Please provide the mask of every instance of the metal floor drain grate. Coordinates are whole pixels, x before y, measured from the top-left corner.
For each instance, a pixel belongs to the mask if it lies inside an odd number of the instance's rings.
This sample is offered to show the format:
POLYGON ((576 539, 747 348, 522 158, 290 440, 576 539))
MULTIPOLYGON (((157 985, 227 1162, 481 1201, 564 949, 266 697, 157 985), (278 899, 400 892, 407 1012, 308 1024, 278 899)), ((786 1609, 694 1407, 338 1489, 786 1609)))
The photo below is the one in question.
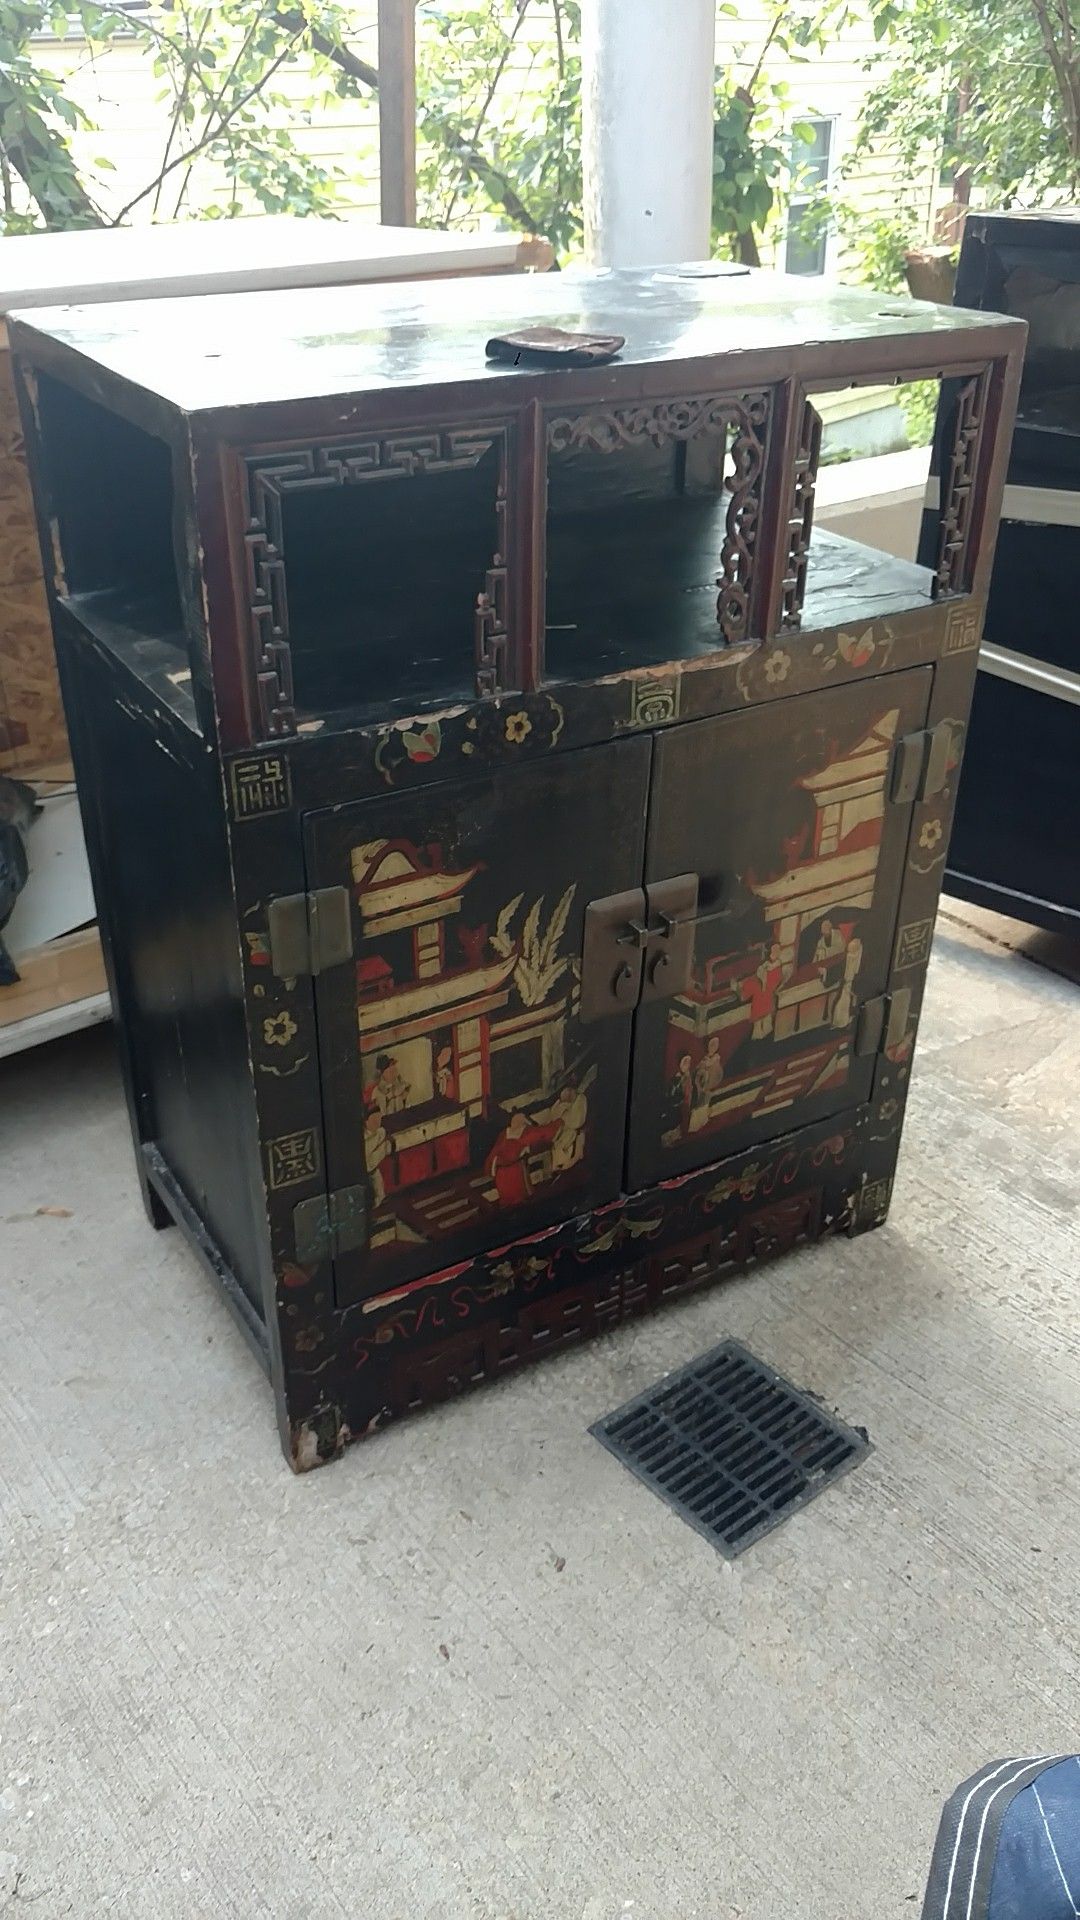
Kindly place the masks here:
POLYGON ((590 1427, 595 1437, 727 1557, 734 1558, 866 1456, 871 1447, 867 1436, 827 1414, 819 1404, 731 1339, 671 1375, 590 1427))

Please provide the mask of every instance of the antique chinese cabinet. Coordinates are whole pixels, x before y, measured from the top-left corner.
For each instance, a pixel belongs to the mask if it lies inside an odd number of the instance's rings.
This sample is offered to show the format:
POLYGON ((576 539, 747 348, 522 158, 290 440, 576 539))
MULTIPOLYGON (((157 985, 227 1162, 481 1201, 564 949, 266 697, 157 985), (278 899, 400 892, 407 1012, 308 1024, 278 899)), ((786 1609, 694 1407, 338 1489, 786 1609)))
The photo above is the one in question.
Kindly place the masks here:
MULTIPOLYGON (((1029 336, 980 657, 962 783, 945 879, 946 891, 1044 927, 1080 935, 1080 624, 1075 609, 1080 563, 1080 208, 1053 208, 1042 213, 972 214, 966 222, 955 295, 957 305, 1018 315, 1028 322, 1029 336)), ((937 509, 932 492, 926 520, 926 545, 932 544, 937 509)))
POLYGON ((177 1221, 212 1271, 272 1375, 287 1456, 307 1468, 406 1410, 529 1361, 719 1276, 833 1232, 859 1233, 885 1219, 959 766, 1023 347, 1023 324, 842 290, 810 299, 801 283, 699 268, 402 290, 346 290, 54 312, 13 328, 53 593, 53 618, 111 976, 143 1192, 154 1224, 177 1221), (821 395, 940 381, 944 482, 932 565, 882 555, 814 527, 821 395), (626 338, 610 364, 488 359, 490 336, 536 324, 626 338))

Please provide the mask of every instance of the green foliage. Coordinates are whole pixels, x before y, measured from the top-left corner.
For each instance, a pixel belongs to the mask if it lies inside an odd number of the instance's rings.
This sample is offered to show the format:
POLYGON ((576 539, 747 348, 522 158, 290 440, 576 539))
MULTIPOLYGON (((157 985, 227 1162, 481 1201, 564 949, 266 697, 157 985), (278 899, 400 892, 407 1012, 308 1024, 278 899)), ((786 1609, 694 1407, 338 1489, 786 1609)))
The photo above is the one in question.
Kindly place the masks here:
MULTIPOLYGON (((285 11, 256 0, 170 0, 169 8, 135 16, 85 0, 63 8, 35 0, 4 0, 0 10, 0 176, 3 188, 2 231, 101 223, 102 175, 113 167, 107 156, 79 171, 70 148, 71 133, 89 130, 91 122, 64 94, 63 85, 32 55, 36 36, 78 34, 85 65, 93 66, 112 39, 123 36, 143 46, 159 85, 157 99, 164 109, 165 137, 160 164, 153 175, 108 222, 116 225, 149 199, 154 217, 167 218, 194 211, 212 215, 234 213, 253 200, 265 211, 302 213, 329 209, 339 202, 345 177, 341 169, 321 166, 297 145, 290 131, 298 115, 294 98, 277 84, 277 76, 302 65, 308 85, 323 90, 333 65, 312 43, 312 25, 324 15, 308 4, 285 11), (205 166, 226 189, 219 200, 191 205, 194 171, 205 166)), ((315 95, 301 107, 300 120, 310 120, 315 95)))
POLYGON ((47 4, 45 0, 2 0, 0 7, 0 233, 26 231, 37 224, 35 207, 57 224, 70 227, 96 224, 97 210, 72 161, 68 144, 71 133, 89 126, 85 116, 65 95, 61 83, 33 55, 34 36, 50 30, 59 36, 69 31, 69 20, 74 19, 88 41, 97 33, 107 34, 117 17, 110 9, 79 0, 70 8, 47 4))
MULTIPOLYGON (((139 22, 137 32, 149 40, 153 67, 169 123, 162 168, 138 200, 151 196, 154 215, 174 218, 188 209, 195 166, 214 168, 229 186, 228 198, 210 206, 215 215, 238 213, 247 195, 265 212, 305 214, 333 205, 346 179, 342 169, 322 167, 296 145, 290 129, 298 114, 293 97, 274 82, 302 59, 311 69, 315 85, 325 78, 325 62, 311 47, 306 12, 290 16, 247 0, 171 0, 168 10, 139 22)), ((311 122, 310 100, 300 110, 301 123, 311 122)), ((132 199, 121 218, 139 202, 132 199)))
POLYGON ((925 210, 901 199, 889 214, 871 213, 837 193, 826 191, 810 201, 802 212, 798 223, 801 236, 811 242, 824 229, 838 231, 845 253, 854 260, 857 280, 884 293, 906 293, 905 253, 922 237, 925 224, 925 210))
MULTIPOLYGON (((770 58, 778 54, 792 62, 811 61, 848 23, 856 11, 850 0, 776 0, 760 47, 737 46, 735 66, 717 78, 713 162, 713 242, 752 264, 758 261, 758 239, 786 198, 799 189, 813 132, 808 126, 792 119, 791 90, 770 73, 770 58), (748 77, 741 77, 752 61, 748 77)), ((726 0, 719 12, 738 18, 738 7, 726 0)))
POLYGON ((469 224, 494 211, 513 225, 547 238, 561 257, 580 245, 582 230, 580 0, 555 0, 544 10, 518 0, 510 11, 496 0, 481 6, 442 5, 423 0, 418 10, 417 103, 422 146, 418 158, 418 203, 423 222, 440 227, 469 224))
POLYGON ((746 89, 724 73, 717 84, 713 137, 713 193, 712 212, 714 243, 737 254, 744 250, 739 243, 764 228, 776 204, 778 184, 789 168, 788 149, 780 144, 774 131, 778 124, 775 112, 764 112, 746 89))
POLYGON ((948 179, 968 171, 979 202, 988 205, 1032 204, 1076 196, 1080 189, 1080 15, 1076 0, 870 0, 875 36, 891 48, 887 71, 867 97, 852 161, 856 164, 868 150, 885 144, 897 156, 901 184, 913 182, 935 160, 948 179))
MULTIPOLYGON (((147 13, 128 14, 90 0, 61 9, 45 0, 0 0, 0 230, 101 223, 107 158, 80 170, 72 154, 71 136, 90 127, 33 52, 35 34, 78 32, 91 68, 110 39, 121 33, 147 49, 165 118, 163 149, 153 174, 108 221, 121 222, 137 210, 165 220, 185 213, 222 218, 256 204, 267 212, 331 212, 347 204, 353 182, 341 167, 318 164, 295 138, 295 131, 342 97, 369 101, 378 76, 352 49, 353 16, 338 0, 174 0, 147 13)), ((580 0, 417 0, 418 196, 421 221, 438 226, 467 225, 494 213, 514 227, 548 238, 561 259, 580 247, 582 226, 580 0)), ((847 22, 851 0, 777 0, 760 46, 737 49, 737 66, 717 79, 714 145, 714 238, 718 245, 755 260, 758 237, 799 177, 799 128, 790 133, 790 99, 768 72, 770 55, 809 59, 847 22)))
POLYGON ((929 446, 933 437, 939 394, 937 381, 929 380, 909 383, 899 389, 898 398, 904 420, 907 444, 911 448, 929 446))

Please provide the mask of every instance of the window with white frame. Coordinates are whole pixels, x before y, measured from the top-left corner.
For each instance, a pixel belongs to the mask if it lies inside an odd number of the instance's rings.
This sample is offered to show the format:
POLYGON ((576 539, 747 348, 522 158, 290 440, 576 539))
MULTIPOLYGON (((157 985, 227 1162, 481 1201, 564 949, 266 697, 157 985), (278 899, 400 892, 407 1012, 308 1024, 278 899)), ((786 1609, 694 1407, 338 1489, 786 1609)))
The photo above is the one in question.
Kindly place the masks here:
POLYGON ((804 234, 802 222, 807 209, 829 182, 833 161, 835 121, 832 117, 807 117, 800 119, 800 128, 810 132, 810 139, 792 137, 793 192, 789 200, 783 269, 789 274, 810 276, 823 274, 827 263, 829 238, 826 226, 822 223, 812 234, 804 234))

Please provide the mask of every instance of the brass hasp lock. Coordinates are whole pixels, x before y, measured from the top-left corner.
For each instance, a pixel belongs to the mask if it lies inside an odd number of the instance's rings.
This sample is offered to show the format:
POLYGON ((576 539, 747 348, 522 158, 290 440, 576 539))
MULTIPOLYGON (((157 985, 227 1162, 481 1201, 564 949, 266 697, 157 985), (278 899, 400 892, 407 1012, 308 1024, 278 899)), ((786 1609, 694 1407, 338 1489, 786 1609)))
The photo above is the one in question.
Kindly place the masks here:
POLYGON ((699 882, 697 874, 685 874, 590 902, 586 909, 581 974, 581 1019, 591 1020, 632 1011, 637 1005, 663 999, 684 990, 690 984, 699 882))

